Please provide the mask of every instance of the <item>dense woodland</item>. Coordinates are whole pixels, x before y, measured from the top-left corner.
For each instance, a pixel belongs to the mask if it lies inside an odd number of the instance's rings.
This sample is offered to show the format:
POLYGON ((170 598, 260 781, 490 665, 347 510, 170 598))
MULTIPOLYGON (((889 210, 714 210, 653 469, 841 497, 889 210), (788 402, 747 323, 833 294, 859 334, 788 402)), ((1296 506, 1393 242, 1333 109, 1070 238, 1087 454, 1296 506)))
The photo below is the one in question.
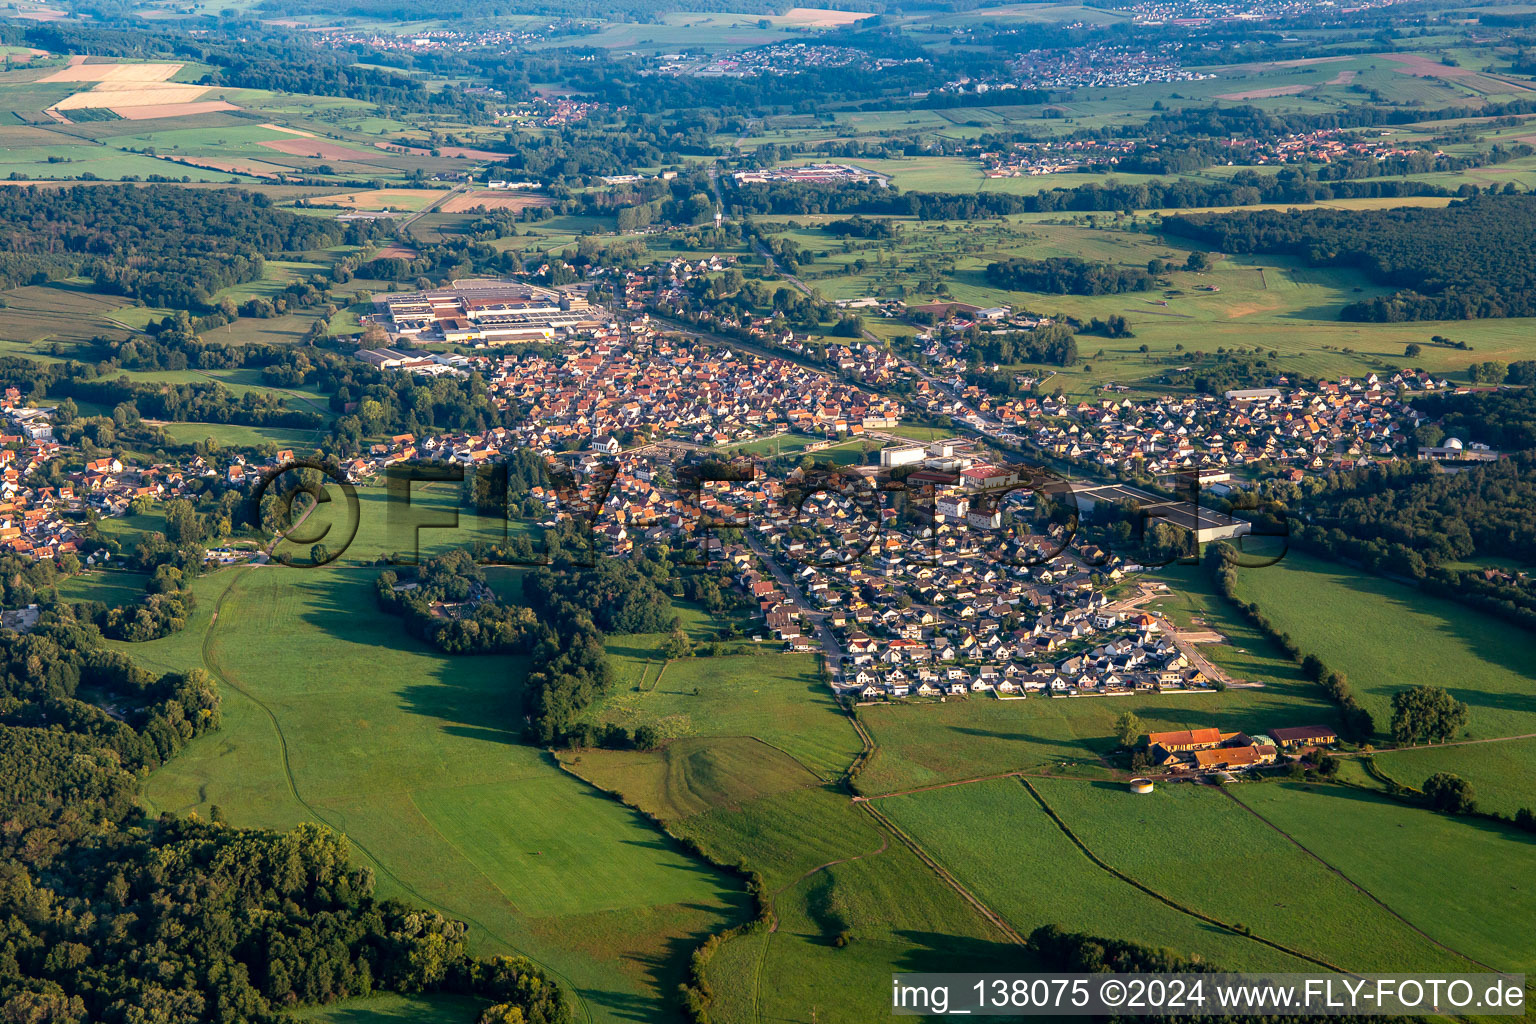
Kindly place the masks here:
POLYGON ((1044 292, 1054 294, 1098 295, 1147 290, 1153 285, 1153 278, 1145 269, 1071 257, 1051 257, 1044 259, 1018 257, 988 264, 985 272, 988 283, 1007 290, 1044 292))
POLYGON ((1243 211, 1164 218, 1164 231, 1222 252, 1295 255, 1314 265, 1360 268, 1372 281, 1399 289, 1394 295, 1349 303, 1339 314, 1346 320, 1382 322, 1429 319, 1536 316, 1536 195, 1486 195, 1450 204, 1447 208, 1410 208, 1386 210, 1243 211))
POLYGON ((0 189, 0 287, 9 288, 72 276, 90 276, 100 291, 142 300, 146 305, 195 310, 212 309, 214 293, 224 287, 260 279, 267 256, 345 244, 362 244, 378 227, 368 222, 341 224, 274 209, 268 196, 231 189, 189 189, 166 185, 102 185, 61 188, 24 187, 0 189))
POLYGON ((1536 564, 1536 527, 1530 517, 1536 505, 1536 451, 1526 451, 1463 471, 1449 474, 1430 462, 1400 462, 1361 470, 1332 479, 1328 488, 1304 502, 1305 521, 1292 521, 1291 542, 1326 555, 1407 580, 1527 628, 1536 629, 1536 581, 1500 569, 1498 559, 1521 565, 1536 564))
MULTIPOLYGON (((1468 443, 1479 442, 1501 451, 1536 450, 1536 390, 1525 387, 1504 391, 1488 391, 1459 394, 1446 393, 1427 396, 1415 401, 1415 409, 1430 418, 1439 435, 1435 441, 1454 436, 1468 443)), ((1536 362, 1523 361, 1511 364, 1507 375, 1511 383, 1536 384, 1536 380, 1522 379, 1527 374, 1536 373, 1536 362)))
MULTIPOLYGON (((346 840, 316 825, 286 833, 239 828, 194 817, 144 820, 138 799, 140 773, 163 764, 193 738, 220 727, 220 699, 213 680, 202 671, 156 675, 102 646, 97 628, 64 605, 43 597, 44 619, 31 634, 0 631, 0 814, 6 822, 0 841, 0 1020, 23 1022, 156 1024, 275 1023, 289 1018, 283 1010, 383 989, 410 992, 444 989, 475 993, 541 1024, 563 1024, 572 1018, 566 997, 528 961, 506 958, 481 963, 467 957, 464 924, 374 896, 372 871, 351 866, 346 840)), ((47 582, 29 568, 24 572, 34 585, 47 582)))

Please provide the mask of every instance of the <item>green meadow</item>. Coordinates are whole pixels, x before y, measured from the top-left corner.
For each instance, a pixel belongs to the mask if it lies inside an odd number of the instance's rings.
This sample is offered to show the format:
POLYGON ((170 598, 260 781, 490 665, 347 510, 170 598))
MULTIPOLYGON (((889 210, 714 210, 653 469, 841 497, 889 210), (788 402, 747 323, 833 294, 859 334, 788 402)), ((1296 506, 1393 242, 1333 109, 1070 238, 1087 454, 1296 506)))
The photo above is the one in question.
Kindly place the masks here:
POLYGON ((1458 775, 1472 785, 1479 810, 1513 816, 1522 808, 1536 808, 1536 796, 1530 784, 1531 766, 1536 763, 1536 737, 1514 740, 1447 747, 1420 747, 1378 752, 1374 756, 1376 767, 1394 781, 1414 789, 1421 789, 1425 780, 1437 773, 1446 772, 1458 775))
POLYGON ((207 667, 224 693, 224 729, 198 741, 147 781, 147 808, 207 815, 215 804, 235 824, 283 828, 310 819, 346 833, 360 859, 375 869, 381 892, 428 904, 471 923, 472 945, 481 952, 520 951, 539 960, 579 994, 584 1020, 614 1020, 619 1006, 658 1005, 670 998, 684 964, 670 953, 745 917, 747 904, 739 882, 686 854, 641 817, 559 769, 545 754, 518 741, 518 700, 524 662, 512 657, 447 658, 402 635, 396 621, 374 610, 371 570, 352 568, 299 569, 276 566, 230 569, 197 581, 198 610, 184 633, 130 648, 141 661, 166 668, 207 667))
POLYGON ((879 809, 913 837, 957 879, 1023 933, 1052 922, 1067 930, 1132 940, 1154 948, 1166 948, 1235 970, 1305 970, 1307 962, 1170 906, 1096 866, 1058 827, 1019 780, 1002 779, 878 800, 879 809))
POLYGON ((439 994, 425 995, 403 995, 392 993, 378 993, 370 996, 339 1001, 328 1006, 300 1009, 292 1014, 294 1019, 319 1024, 473 1024, 486 1005, 484 1001, 468 997, 439 994))
POLYGON ((1293 550, 1275 566, 1238 571, 1238 594, 1258 604, 1281 631, 1288 632, 1303 651, 1317 654, 1330 668, 1346 673, 1351 689, 1374 717, 1379 734, 1389 732, 1392 693, 1420 683, 1443 686, 1471 708, 1466 737, 1480 739, 1536 733, 1536 707, 1530 700, 1529 668, 1536 663, 1536 641, 1525 630, 1491 627, 1486 616, 1396 582, 1346 568, 1293 550))
POLYGON ((1482 965, 1485 970, 1529 972, 1536 963, 1536 934, 1527 926, 1536 910, 1536 847, 1527 834, 1477 820, 1447 817, 1351 789, 1334 786, 1311 788, 1288 783, 1240 787, 1232 791, 1241 802, 1440 944, 1482 965))
MULTIPOLYGON (((761 876, 772 924, 729 937, 707 963, 705 975, 715 994, 710 1020, 748 1024, 761 1020, 870 1020, 888 1011, 888 978, 896 971, 1018 968, 1020 953, 871 816, 787 752, 751 737, 719 734, 677 739, 655 752, 589 750, 560 755, 567 767, 663 822, 668 831, 695 843, 713 861, 738 865, 761 876)), ((854 732, 843 718, 833 717, 851 741, 854 732)), ((712 728, 727 734, 734 724, 722 722, 712 728)))
POLYGON ((1221 788, 1183 784, 1160 785, 1151 795, 1132 794, 1124 785, 1031 780, 1036 789, 1084 843, 1110 865, 1169 898, 1217 919, 1247 926, 1257 934, 1350 971, 1421 971, 1433 968, 1471 970, 1474 965, 1434 945, 1227 796, 1221 788), (1358 940, 1363 933, 1373 937, 1367 945, 1358 940))

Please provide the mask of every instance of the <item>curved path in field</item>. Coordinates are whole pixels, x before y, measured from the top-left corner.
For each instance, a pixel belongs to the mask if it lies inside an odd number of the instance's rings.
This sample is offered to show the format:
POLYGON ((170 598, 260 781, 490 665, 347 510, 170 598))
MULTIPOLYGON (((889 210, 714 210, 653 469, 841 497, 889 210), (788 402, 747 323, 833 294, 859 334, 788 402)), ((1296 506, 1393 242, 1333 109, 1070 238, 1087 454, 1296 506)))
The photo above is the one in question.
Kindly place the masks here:
MULTIPOLYGON (((236 681, 217 658, 214 647, 215 625, 228 598, 238 587, 243 576, 237 576, 218 598, 203 637, 201 651, 205 667, 218 683, 236 691, 256 705, 267 717, 278 740, 284 776, 291 796, 313 819, 340 834, 346 834, 300 794, 291 763, 288 742, 280 721, 269 705, 236 681)), ((571 979, 518 947, 504 936, 468 914, 447 907, 429 898, 392 871, 385 862, 354 836, 346 835, 348 843, 360 851, 385 875, 422 905, 434 908, 451 919, 462 919, 538 966, 547 973, 563 983, 574 1000, 584 1021, 591 1024, 593 1019, 590 1008, 571 979)), ((251 569, 236 570, 243 573, 251 569)))
POLYGON ((1020 782, 1047 815, 1090 862, 1112 876, 1180 913, 1297 958, 1317 965, 1334 972, 1349 973, 1343 968, 1315 956, 1241 929, 1178 902, 1108 864, 1081 840, 1029 782, 1021 777, 1020 782))
POLYGON ((1412 931, 1416 933, 1434 945, 1456 956, 1491 972, 1498 974, 1499 970, 1447 945, 1417 926, 1387 904, 1370 891, 1306 846, 1288 832, 1245 803, 1225 786, 1219 790, 1235 803, 1353 888, 1412 931))

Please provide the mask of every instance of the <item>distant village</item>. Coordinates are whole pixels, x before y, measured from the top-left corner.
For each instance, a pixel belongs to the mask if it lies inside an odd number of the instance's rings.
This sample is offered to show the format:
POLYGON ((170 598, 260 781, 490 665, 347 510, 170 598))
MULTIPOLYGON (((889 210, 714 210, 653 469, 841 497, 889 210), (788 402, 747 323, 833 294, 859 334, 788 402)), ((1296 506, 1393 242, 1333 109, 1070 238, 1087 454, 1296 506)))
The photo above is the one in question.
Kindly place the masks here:
MULTIPOLYGON (((1135 564, 1046 522, 1005 452, 1066 463, 1109 478, 1124 472, 1189 480, 1217 496, 1251 486, 1250 465, 1300 481, 1305 475, 1417 455, 1451 461, 1498 456, 1454 439, 1417 453, 1410 437, 1419 419, 1404 397, 1448 385, 1413 370, 1295 387, 1286 382, 1218 394, 1085 400, 1037 394, 998 398, 966 382, 955 352, 931 337, 924 370, 860 339, 822 348, 819 369, 794 360, 795 335, 751 318, 717 323, 786 353, 764 354, 677 332, 649 312, 731 261, 717 257, 628 271, 623 303, 611 310, 591 305, 581 284, 554 290, 511 281, 462 281, 445 290, 379 294, 368 327, 391 344, 358 350, 355 358, 381 369, 424 376, 479 374, 496 406, 527 411, 515 429, 382 439, 338 470, 353 482, 375 481, 393 465, 431 459, 475 468, 522 450, 542 453, 570 484, 532 489, 523 509, 546 526, 575 515, 588 521, 595 550, 614 557, 662 544, 720 568, 756 620, 761 641, 824 654, 834 688, 853 701, 1110 697, 1131 693, 1198 694, 1253 683, 1229 677, 1201 655, 1197 644, 1152 609, 1160 590, 1135 564), (917 442, 899 432, 911 420, 953 422, 962 434, 917 442), (827 452, 843 454, 827 466, 836 484, 804 495, 807 467, 827 452), (733 479, 689 481, 681 466, 728 462, 733 479), (775 478, 766 463, 784 447, 800 456, 775 478), (867 501, 898 479, 904 501, 867 501), (885 393, 900 380, 902 398, 885 393)), ((52 438, 50 408, 29 406, 13 388, 3 398, 7 422, 0 538, 11 550, 54 559, 79 550, 80 513, 121 516, 134 501, 175 497, 200 478, 243 490, 293 453, 255 462, 237 454, 221 465, 197 456, 180 465, 127 466, 114 459, 92 460, 63 487, 29 489, 25 476, 62 452, 52 438)), ((1089 522, 1099 502, 1143 507, 1202 542, 1243 534, 1248 522, 1120 484, 1085 479, 1063 494, 1089 522)), ((942 303, 935 318, 1004 323, 1027 314, 942 303)), ((1226 737, 1211 758, 1236 764, 1226 737)))

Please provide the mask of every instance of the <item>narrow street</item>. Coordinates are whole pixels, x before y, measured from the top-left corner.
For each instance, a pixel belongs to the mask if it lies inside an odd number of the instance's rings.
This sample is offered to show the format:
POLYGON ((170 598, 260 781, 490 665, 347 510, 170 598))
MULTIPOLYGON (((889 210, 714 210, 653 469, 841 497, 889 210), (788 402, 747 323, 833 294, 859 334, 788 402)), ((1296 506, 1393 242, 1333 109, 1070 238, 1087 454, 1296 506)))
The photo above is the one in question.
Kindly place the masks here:
POLYGON ((786 594, 795 605, 803 610, 821 644, 827 660, 827 667, 835 682, 841 678, 841 659, 843 651, 831 628, 826 622, 826 613, 813 607, 796 583, 771 555, 758 538, 751 531, 744 531, 748 545, 762 560, 786 594))

